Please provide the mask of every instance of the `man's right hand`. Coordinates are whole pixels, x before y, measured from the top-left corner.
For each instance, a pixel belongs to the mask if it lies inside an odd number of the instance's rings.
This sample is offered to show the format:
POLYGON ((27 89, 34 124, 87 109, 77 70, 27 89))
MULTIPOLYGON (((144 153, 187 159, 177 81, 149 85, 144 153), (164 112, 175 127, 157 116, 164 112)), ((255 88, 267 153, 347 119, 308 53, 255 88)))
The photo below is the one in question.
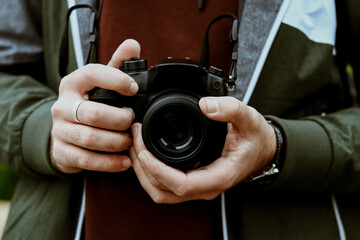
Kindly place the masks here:
POLYGON ((58 99, 54 104, 51 111, 53 119, 53 125, 51 133, 51 138, 50 155, 53 165, 59 170, 65 173, 76 173, 85 169, 97 171, 114 172, 122 171, 128 169, 131 165, 131 161, 129 157, 120 153, 121 152, 128 149, 132 144, 132 138, 129 132, 124 132, 130 127, 135 116, 133 111, 128 108, 118 108, 95 102, 89 101, 82 102, 77 108, 76 115, 80 123, 76 122, 72 115, 73 107, 76 102, 81 99, 88 99, 88 92, 94 88, 98 87, 115 91, 123 95, 130 96, 136 94, 138 87, 137 83, 130 77, 126 74, 118 70, 119 65, 123 62, 132 58, 140 58, 140 46, 135 40, 125 40, 115 52, 107 66, 98 64, 90 64, 80 68, 62 79, 59 89, 59 95, 58 99))

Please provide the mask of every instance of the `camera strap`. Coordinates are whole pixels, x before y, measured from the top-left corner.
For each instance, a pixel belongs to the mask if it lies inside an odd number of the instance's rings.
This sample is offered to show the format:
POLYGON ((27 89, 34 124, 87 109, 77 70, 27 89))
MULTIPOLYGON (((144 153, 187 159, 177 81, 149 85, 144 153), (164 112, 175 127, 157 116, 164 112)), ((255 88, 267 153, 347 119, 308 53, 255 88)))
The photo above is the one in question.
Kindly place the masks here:
POLYGON ((90 33, 89 42, 89 53, 86 59, 86 63, 94 63, 97 61, 96 56, 96 41, 98 34, 96 27, 99 22, 101 15, 104 0, 101 0, 98 9, 96 9, 92 6, 88 4, 78 4, 74 5, 67 10, 66 19, 66 24, 62 36, 60 48, 60 52, 59 73, 62 78, 67 74, 66 70, 68 65, 69 57, 68 46, 69 48, 69 22, 70 16, 73 11, 77 9, 82 9, 86 8, 91 10, 89 25, 89 35, 90 33))
MULTIPOLYGON (((206 68, 210 67, 209 66, 209 58, 210 54, 209 43, 209 31, 212 25, 220 20, 229 18, 233 19, 233 24, 229 34, 230 40, 230 44, 232 45, 233 49, 231 60, 231 64, 229 73, 229 77, 225 83, 228 91, 233 91, 235 88, 236 75, 237 53, 238 28, 239 22, 238 18, 233 14, 231 13, 225 13, 220 15, 219 15, 212 20, 209 24, 205 32, 200 60, 201 65, 206 68)), ((244 2, 246 1, 241 1, 244 2)))

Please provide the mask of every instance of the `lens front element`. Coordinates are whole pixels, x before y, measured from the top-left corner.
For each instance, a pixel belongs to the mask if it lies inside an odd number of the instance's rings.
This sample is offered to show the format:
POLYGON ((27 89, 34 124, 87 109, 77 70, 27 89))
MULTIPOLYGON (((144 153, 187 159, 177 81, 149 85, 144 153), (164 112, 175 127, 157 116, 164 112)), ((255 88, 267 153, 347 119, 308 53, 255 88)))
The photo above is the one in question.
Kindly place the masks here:
POLYGON ((198 99, 189 95, 177 93, 178 94, 170 94, 160 97, 152 103, 144 115, 143 124, 143 137, 146 147, 159 159, 170 165, 180 165, 188 161, 198 161, 201 153, 203 150, 206 138, 208 125, 208 121, 201 111, 198 105, 198 99))
POLYGON ((160 113, 157 120, 159 128, 158 138, 160 142, 165 148, 169 148, 169 150, 181 150, 186 148, 191 145, 194 139, 194 123, 190 117, 192 114, 182 107, 178 106, 173 106, 165 109, 164 114, 160 113))

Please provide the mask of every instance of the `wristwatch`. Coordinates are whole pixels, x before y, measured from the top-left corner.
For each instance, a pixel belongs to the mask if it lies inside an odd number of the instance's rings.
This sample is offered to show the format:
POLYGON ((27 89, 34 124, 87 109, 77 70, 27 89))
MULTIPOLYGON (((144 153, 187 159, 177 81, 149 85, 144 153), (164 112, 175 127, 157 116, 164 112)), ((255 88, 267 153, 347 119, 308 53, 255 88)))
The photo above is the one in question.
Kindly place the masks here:
POLYGON ((270 124, 273 128, 276 135, 277 148, 275 156, 272 162, 261 170, 261 171, 256 172, 256 174, 251 175, 244 181, 247 183, 256 183, 260 185, 269 184, 273 182, 280 172, 282 164, 283 156, 284 142, 283 135, 281 131, 271 120, 267 120, 268 124, 270 124))

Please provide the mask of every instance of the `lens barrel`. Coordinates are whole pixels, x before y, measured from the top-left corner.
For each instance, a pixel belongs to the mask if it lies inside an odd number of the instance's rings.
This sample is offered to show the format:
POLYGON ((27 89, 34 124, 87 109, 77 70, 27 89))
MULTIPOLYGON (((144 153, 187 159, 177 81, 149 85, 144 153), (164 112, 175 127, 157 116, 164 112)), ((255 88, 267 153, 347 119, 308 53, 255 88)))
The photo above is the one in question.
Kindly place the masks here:
POLYGON ((143 119, 143 127, 142 132, 145 145, 153 155, 167 164, 176 167, 196 164, 200 159, 205 146, 208 132, 208 120, 201 111, 198 104, 199 99, 187 94, 178 93, 174 93, 158 97, 148 108, 143 119))

